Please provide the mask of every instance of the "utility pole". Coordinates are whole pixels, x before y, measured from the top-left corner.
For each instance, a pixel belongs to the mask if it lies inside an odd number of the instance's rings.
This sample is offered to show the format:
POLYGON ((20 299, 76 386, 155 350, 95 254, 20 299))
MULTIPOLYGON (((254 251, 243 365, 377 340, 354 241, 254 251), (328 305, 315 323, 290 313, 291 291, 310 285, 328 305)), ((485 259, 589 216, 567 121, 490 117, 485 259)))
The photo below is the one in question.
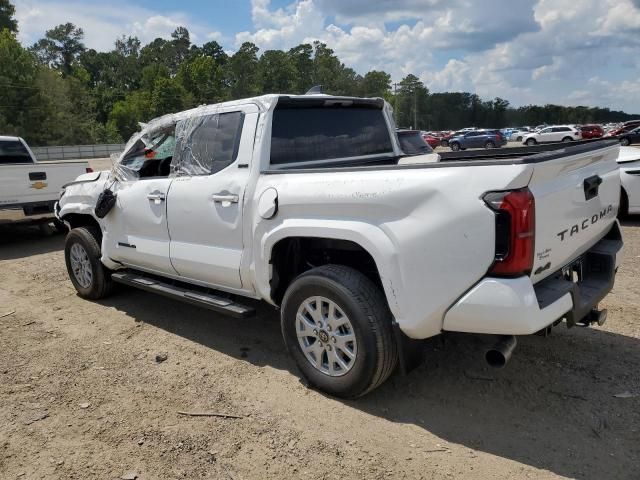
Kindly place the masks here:
POLYGON ((414 124, 412 128, 417 129, 417 90, 418 89, 414 88, 414 124))
MULTIPOLYGON (((393 83, 394 89, 394 103, 395 117, 398 124, 400 120, 399 111, 399 105, 397 93, 397 83, 393 83)), ((401 125, 395 125, 398 127, 401 125)))

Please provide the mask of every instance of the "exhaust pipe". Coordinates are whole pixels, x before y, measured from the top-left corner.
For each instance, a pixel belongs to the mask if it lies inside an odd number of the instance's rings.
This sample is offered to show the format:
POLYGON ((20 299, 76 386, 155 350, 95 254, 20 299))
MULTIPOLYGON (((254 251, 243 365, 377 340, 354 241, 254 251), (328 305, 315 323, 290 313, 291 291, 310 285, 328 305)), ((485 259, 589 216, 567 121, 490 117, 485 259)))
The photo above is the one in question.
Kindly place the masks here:
POLYGON ((486 353, 485 358, 488 364, 495 368, 503 368, 510 359, 517 344, 516 336, 511 335, 509 336, 501 336, 497 343, 490 349, 486 353))

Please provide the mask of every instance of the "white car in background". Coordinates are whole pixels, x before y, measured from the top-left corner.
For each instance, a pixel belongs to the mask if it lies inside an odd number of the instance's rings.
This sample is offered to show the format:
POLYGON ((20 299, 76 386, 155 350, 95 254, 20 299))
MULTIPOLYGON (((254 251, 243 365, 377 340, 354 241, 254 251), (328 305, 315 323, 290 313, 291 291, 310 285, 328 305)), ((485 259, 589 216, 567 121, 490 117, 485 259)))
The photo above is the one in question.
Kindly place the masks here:
POLYGON ((619 211, 621 216, 632 214, 640 214, 640 148, 632 147, 621 147, 618 162, 620 171, 622 188, 621 193, 621 201, 619 211))
POLYGON ((582 136, 580 131, 572 126, 565 125, 561 126, 554 126, 546 127, 540 130, 523 136, 522 143, 529 146, 535 145, 539 143, 567 142, 581 140, 582 136))

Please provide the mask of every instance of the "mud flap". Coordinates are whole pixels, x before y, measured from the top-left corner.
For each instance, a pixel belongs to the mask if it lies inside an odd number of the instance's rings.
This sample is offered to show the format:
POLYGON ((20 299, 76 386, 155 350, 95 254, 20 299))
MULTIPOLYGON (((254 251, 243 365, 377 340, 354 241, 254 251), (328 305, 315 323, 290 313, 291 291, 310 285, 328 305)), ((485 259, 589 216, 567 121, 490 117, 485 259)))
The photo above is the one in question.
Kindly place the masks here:
POLYGON ((397 346, 398 356, 398 364, 402 375, 406 375, 423 363, 425 357, 424 352, 424 341, 412 339, 406 336, 401 330, 397 322, 395 320, 392 322, 394 338, 397 346))

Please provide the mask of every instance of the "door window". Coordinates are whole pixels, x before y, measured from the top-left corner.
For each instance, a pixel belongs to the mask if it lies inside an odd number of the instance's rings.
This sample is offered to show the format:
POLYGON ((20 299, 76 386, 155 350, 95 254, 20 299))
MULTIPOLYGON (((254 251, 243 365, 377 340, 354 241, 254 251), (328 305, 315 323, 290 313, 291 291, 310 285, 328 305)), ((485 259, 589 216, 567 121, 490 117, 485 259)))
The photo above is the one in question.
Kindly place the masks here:
POLYGON ((198 175, 209 175, 217 173, 233 163, 237 157, 243 122, 243 114, 239 112, 231 112, 227 113, 217 114, 196 117, 192 117, 178 123, 176 130, 176 153, 173 166, 175 174, 191 176, 198 175))
POLYGON ((130 147, 123 156, 116 168, 116 172, 121 179, 134 180, 140 178, 167 177, 170 172, 170 167, 173 157, 176 143, 175 134, 175 126, 171 125, 166 127, 134 137, 130 147))
POLYGON ((23 144, 18 140, 0 140, 0 164, 21 163, 33 163, 31 156, 23 144))

